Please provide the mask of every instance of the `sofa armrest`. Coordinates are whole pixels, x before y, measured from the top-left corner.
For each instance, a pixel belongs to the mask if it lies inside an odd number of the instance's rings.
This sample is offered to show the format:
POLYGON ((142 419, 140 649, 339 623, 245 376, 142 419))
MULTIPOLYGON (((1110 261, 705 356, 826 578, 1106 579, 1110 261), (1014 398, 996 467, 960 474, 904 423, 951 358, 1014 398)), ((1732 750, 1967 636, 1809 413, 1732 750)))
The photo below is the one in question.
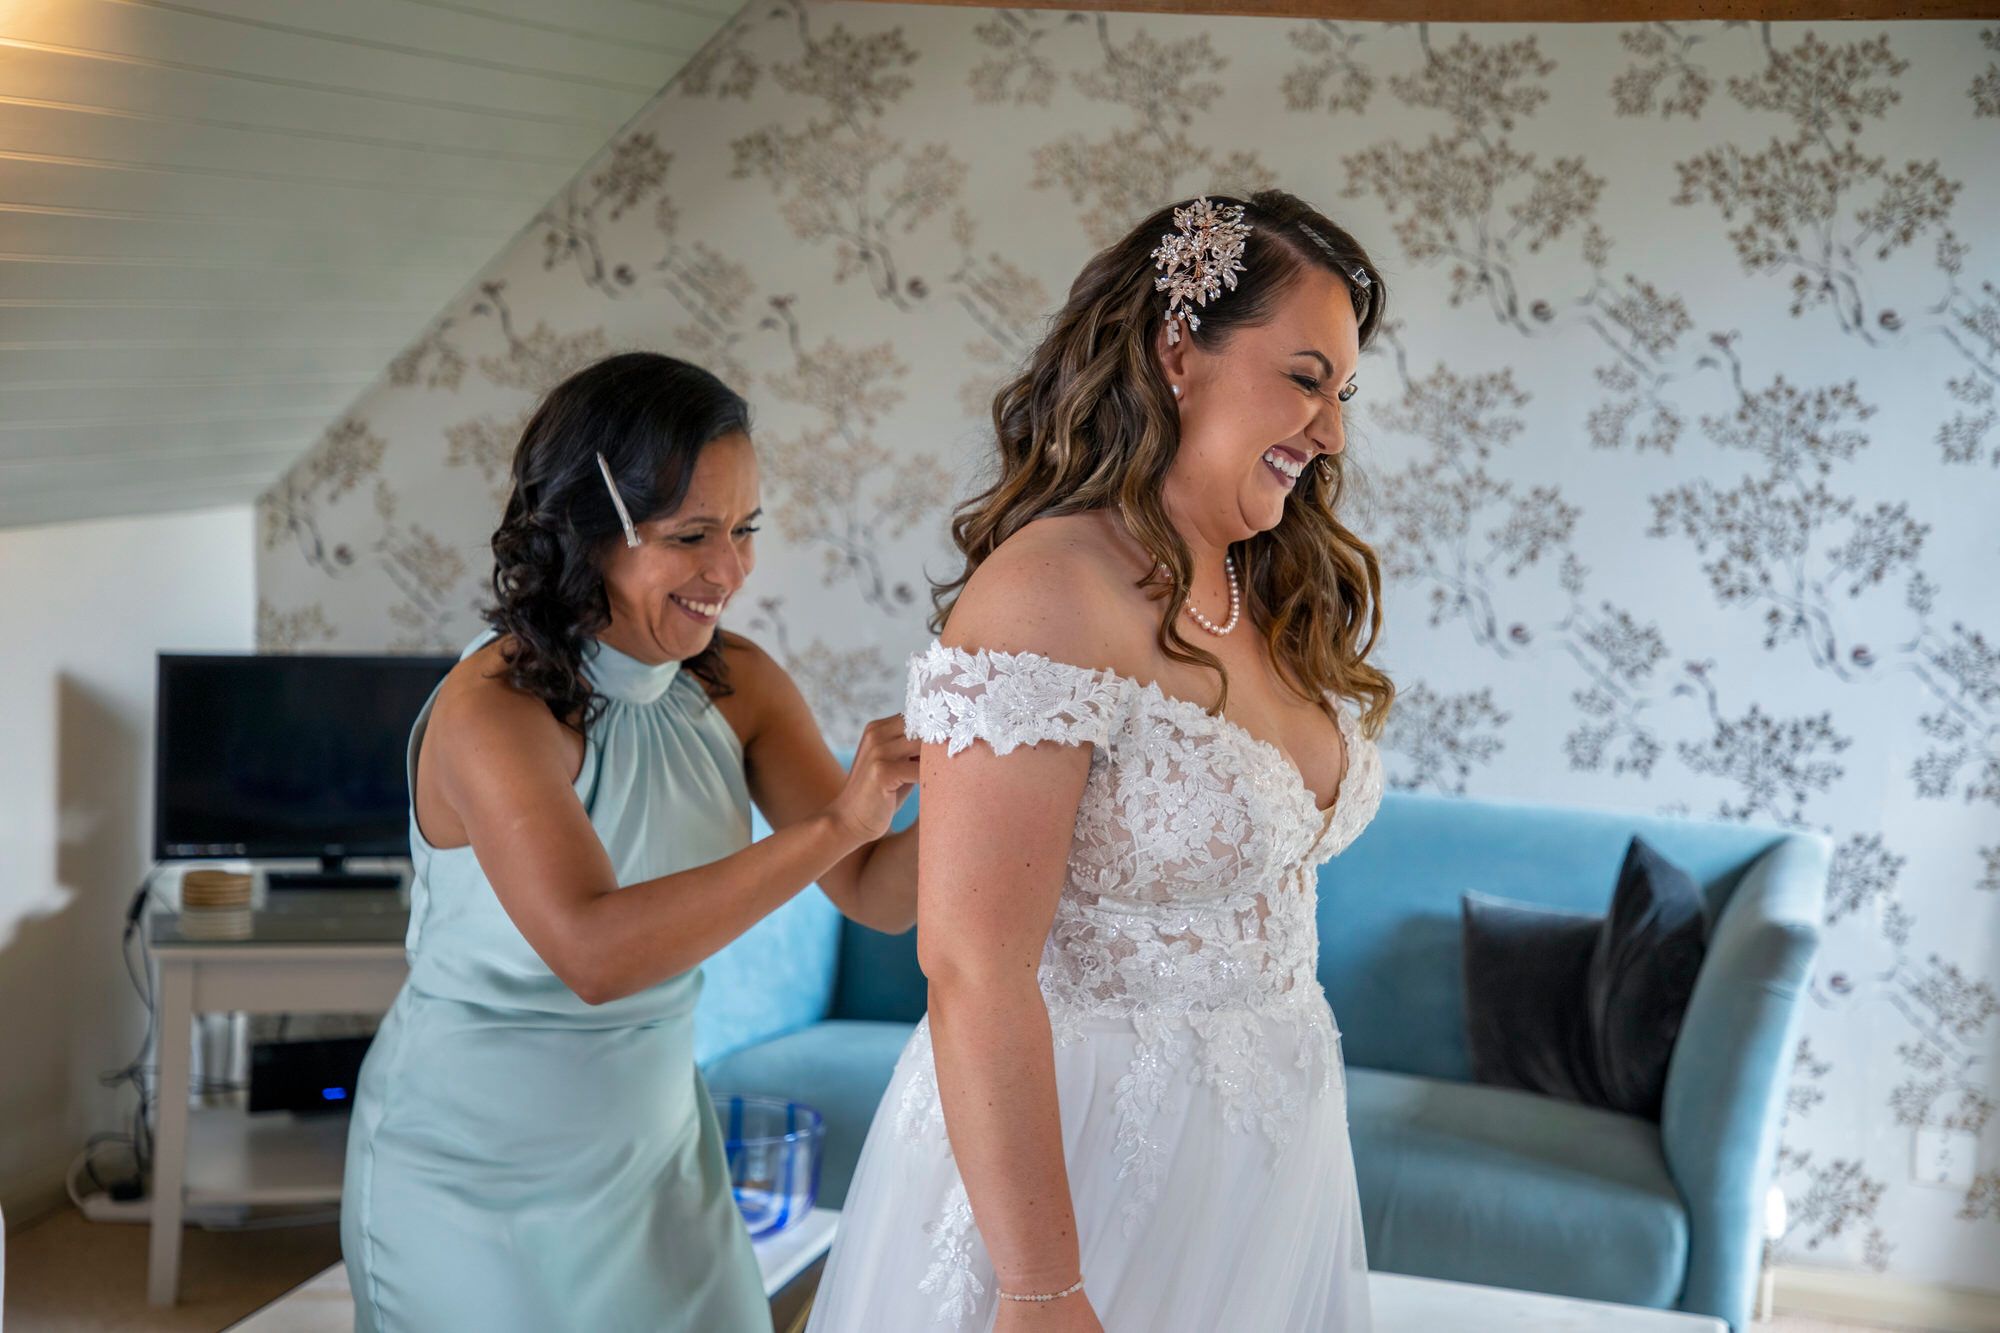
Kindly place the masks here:
POLYGON ((1747 870, 1716 922, 1670 1063, 1660 1128, 1667 1166, 1690 1212, 1690 1254, 1680 1308, 1720 1316, 1738 1330, 1746 1329, 1762 1253, 1764 1198, 1772 1171, 1801 1004, 1817 950, 1830 857, 1829 841, 1816 833, 1785 835, 1747 870))

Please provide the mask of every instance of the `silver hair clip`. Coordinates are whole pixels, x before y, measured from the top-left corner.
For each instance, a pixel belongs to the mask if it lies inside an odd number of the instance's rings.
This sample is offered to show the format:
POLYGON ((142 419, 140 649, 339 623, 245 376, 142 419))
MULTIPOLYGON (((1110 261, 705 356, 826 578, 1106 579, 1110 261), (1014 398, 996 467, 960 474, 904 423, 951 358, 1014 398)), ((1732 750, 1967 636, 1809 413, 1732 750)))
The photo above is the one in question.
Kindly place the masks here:
POLYGON ((1166 271, 1155 280, 1155 289, 1171 293, 1166 313, 1168 344, 1179 342, 1181 322, 1191 331, 1199 327, 1199 318, 1192 309, 1237 286, 1236 274, 1246 268, 1240 260, 1251 228, 1243 221, 1244 209, 1240 204, 1217 205, 1204 195, 1191 204, 1174 209, 1175 233, 1163 234, 1160 244, 1152 251, 1155 267, 1166 271))
POLYGON ((595 456, 623 528, 627 547, 636 547, 641 544, 634 523, 614 481, 611 470, 604 454, 600 450, 595 456))
POLYGON ((1341 256, 1328 241, 1307 223, 1301 221, 1296 224, 1304 234, 1316 243, 1345 275, 1349 282, 1358 320, 1364 323, 1372 303, 1373 278, 1359 263, 1341 256))

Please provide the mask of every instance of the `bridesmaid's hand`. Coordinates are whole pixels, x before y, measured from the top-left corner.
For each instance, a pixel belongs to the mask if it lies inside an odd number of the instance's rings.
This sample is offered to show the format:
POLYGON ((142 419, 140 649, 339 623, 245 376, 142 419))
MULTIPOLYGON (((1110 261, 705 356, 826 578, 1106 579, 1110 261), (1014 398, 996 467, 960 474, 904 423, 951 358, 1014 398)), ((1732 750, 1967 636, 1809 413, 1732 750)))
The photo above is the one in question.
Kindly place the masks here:
POLYGON ((1079 1292, 1071 1296, 1044 1302, 1002 1300, 993 1333, 1103 1333, 1103 1327, 1090 1303, 1086 1292, 1079 1292))
POLYGON ((842 790, 826 811, 858 844, 875 841, 886 833, 897 809, 917 781, 920 743, 905 737, 902 715, 895 714, 868 722, 857 746, 855 760, 842 790))

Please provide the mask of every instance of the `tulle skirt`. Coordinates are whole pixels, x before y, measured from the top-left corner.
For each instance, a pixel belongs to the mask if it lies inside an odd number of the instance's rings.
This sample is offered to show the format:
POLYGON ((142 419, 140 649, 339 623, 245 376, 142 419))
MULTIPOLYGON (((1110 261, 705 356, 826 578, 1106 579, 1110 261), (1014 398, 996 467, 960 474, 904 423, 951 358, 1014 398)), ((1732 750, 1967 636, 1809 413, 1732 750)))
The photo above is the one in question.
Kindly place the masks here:
MULTIPOLYGON (((1086 1018, 1054 1051, 1063 1145, 1077 1222, 1085 1292, 1107 1333, 1368 1333, 1371 1327, 1364 1242, 1347 1123, 1345 1079, 1335 1042, 1329 1068, 1314 1072, 1313 1049, 1334 1029, 1318 995, 1324 1021, 1318 1032, 1285 1016, 1232 1015, 1232 1047, 1255 1041, 1264 1057, 1254 1069, 1261 1115, 1245 1115, 1242 1069, 1204 1067, 1200 1043, 1178 1041, 1175 1060, 1146 1092, 1150 1113, 1139 1122, 1152 1169, 1134 1169, 1132 1096, 1142 1035, 1128 1019, 1086 1018)), ((998 1314, 994 1275, 945 1134, 926 1018, 911 1036, 870 1127, 811 1315, 807 1333, 988 1333, 998 1314)))

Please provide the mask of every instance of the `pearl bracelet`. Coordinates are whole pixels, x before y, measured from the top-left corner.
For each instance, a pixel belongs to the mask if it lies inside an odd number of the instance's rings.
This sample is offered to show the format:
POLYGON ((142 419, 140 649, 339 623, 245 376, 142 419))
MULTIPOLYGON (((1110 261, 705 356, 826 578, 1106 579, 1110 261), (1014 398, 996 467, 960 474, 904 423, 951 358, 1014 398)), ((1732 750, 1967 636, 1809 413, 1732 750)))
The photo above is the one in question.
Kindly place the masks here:
POLYGON ((1073 1285, 1059 1292, 1039 1294, 1022 1294, 1012 1293, 996 1288, 997 1294, 1005 1300, 1044 1302, 1062 1298, 1078 1292, 1084 1285, 1084 1280, 1080 1277, 1073 1285))

